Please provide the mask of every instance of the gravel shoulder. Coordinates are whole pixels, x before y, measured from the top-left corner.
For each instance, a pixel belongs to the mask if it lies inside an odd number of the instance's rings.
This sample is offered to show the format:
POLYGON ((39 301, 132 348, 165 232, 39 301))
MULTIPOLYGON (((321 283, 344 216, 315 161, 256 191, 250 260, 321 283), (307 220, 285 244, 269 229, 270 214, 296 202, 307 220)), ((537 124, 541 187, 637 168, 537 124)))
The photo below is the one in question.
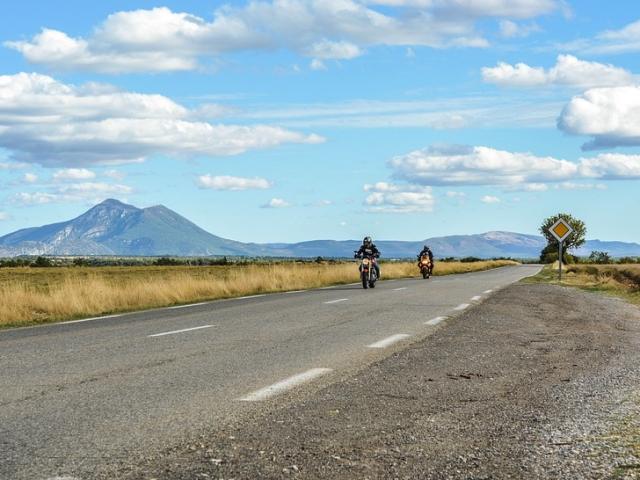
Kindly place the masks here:
POLYGON ((640 477, 639 437, 640 309, 619 300, 562 287, 519 283, 503 289, 478 306, 446 322, 434 334, 344 380, 314 393, 272 403, 238 424, 207 432, 161 455, 122 469, 117 478, 195 479, 314 478, 348 479, 403 478, 463 479, 538 478, 587 479, 640 477))

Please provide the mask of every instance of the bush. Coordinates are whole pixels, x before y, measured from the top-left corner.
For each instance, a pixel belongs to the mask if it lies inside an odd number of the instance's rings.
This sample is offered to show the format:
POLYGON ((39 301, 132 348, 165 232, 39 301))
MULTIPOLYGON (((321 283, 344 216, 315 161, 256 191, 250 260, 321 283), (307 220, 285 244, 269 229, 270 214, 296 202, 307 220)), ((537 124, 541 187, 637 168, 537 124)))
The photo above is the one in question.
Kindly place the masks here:
POLYGON ((591 263, 602 264, 607 264, 611 263, 611 258, 608 252, 600 251, 592 251, 590 255, 589 256, 589 260, 591 263))
POLYGON ((33 267, 51 267, 52 263, 50 259, 46 258, 47 257, 38 256, 35 261, 30 265, 33 267))

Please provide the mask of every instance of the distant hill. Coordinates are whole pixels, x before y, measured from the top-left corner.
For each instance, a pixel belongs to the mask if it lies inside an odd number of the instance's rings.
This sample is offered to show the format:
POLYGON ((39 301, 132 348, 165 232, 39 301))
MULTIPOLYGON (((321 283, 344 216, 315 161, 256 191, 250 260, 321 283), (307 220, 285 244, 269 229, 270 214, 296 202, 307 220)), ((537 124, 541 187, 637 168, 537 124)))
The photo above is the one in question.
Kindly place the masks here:
MULTIPOLYGON (((184 256, 268 256, 308 258, 313 257, 350 257, 360 244, 359 240, 336 241, 332 240, 318 240, 289 244, 284 243, 268 244, 243 243, 215 236, 164 206, 157 206, 141 209, 110 198, 95 206, 77 218, 64 222, 20 230, 0 238, 0 256, 8 257, 22 255, 53 255, 184 256)), ((481 234, 437 237, 419 241, 375 241, 385 258, 406 258, 415 256, 425 243, 430 245, 437 258, 473 256, 483 258, 500 257, 537 258, 545 243, 542 236, 495 231, 481 234)), ((587 256, 592 250, 607 251, 613 256, 640 256, 640 245, 635 243, 609 242, 591 239, 575 253, 587 256)))

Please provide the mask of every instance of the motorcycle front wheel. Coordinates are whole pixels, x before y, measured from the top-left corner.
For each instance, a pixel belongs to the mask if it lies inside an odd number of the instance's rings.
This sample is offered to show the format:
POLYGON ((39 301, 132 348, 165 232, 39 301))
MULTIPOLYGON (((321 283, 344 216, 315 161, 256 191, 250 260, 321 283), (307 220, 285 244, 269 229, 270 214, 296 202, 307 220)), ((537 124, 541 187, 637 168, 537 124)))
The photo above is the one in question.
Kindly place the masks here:
POLYGON ((362 284, 363 288, 366 289, 368 288, 368 280, 366 274, 363 272, 361 276, 362 284))

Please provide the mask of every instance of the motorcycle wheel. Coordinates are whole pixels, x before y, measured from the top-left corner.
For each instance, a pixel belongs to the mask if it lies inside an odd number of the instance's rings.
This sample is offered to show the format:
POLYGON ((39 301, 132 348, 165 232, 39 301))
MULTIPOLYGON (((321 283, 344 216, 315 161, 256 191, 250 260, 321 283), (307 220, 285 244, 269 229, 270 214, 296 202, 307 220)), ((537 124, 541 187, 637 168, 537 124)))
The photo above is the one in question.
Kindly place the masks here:
POLYGON ((425 268, 422 272, 423 279, 428 279, 429 277, 428 271, 425 268))
POLYGON ((372 281, 370 282, 369 283, 370 288, 375 288, 375 281, 372 281))
POLYGON ((366 276, 363 272, 361 279, 362 277, 362 285, 364 289, 367 289, 368 287, 368 281, 366 276))

